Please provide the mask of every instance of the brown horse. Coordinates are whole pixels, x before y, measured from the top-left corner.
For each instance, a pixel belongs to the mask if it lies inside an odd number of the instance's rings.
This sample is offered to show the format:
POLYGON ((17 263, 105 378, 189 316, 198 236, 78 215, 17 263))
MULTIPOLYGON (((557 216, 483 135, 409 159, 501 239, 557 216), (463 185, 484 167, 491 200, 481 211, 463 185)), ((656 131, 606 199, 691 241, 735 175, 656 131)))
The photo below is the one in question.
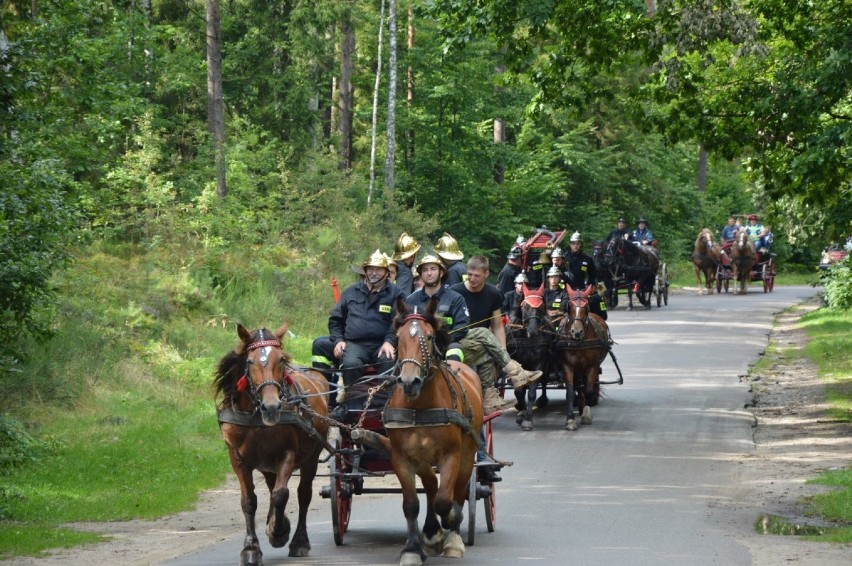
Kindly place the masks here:
POLYGON ((254 489, 253 470, 259 470, 264 476, 270 495, 266 532, 271 546, 278 548, 286 545, 290 532, 290 524, 284 510, 289 497, 288 481, 296 468, 301 472, 298 490, 298 523, 289 548, 289 557, 306 557, 311 549, 306 528, 306 517, 312 497, 312 483, 317 471, 319 458, 327 431, 327 406, 328 383, 319 372, 294 368, 288 355, 282 351, 281 342, 287 330, 286 323, 274 333, 266 329, 259 329, 251 333, 241 325, 237 327, 240 343, 220 361, 214 379, 215 397, 223 396, 217 407, 220 429, 228 449, 231 464, 241 486, 241 504, 246 524, 246 535, 240 557, 240 565, 262 565, 262 554, 255 528, 257 501, 254 489))
POLYGON ((568 411, 565 428, 571 431, 578 429, 574 414, 575 389, 579 396, 578 407, 581 413, 581 424, 592 424, 591 406, 597 405, 599 397, 599 383, 600 365, 608 353, 612 343, 606 322, 596 314, 589 312, 589 297, 595 289, 591 284, 583 290, 576 290, 567 284, 566 292, 569 298, 565 315, 557 331, 555 350, 556 363, 561 364, 564 375, 568 405, 568 411))
POLYGON ((398 316, 395 322, 398 340, 396 385, 383 415, 392 465, 400 484, 403 496, 403 510, 407 525, 407 538, 400 561, 401 566, 421 565, 427 554, 461 557, 466 549, 459 533, 462 517, 462 506, 468 491, 483 422, 481 386, 478 376, 468 366, 454 361, 444 362, 440 360, 441 351, 449 341, 434 314, 438 303, 434 297, 424 312, 410 311, 402 299, 397 302, 398 316), (419 476, 426 494, 427 509, 422 534, 418 530, 419 503, 415 475, 419 476), (440 477, 440 484, 432 467, 437 467, 440 477))
POLYGON ((730 252, 731 257, 733 264, 733 276, 739 283, 739 289, 738 294, 746 294, 751 277, 751 272, 756 260, 756 249, 746 230, 742 229, 736 233, 730 252))
POLYGON ((715 243, 710 229, 704 228, 699 233, 695 242, 692 260, 698 285, 698 295, 706 293, 713 294, 713 286, 718 266, 721 260, 721 246, 715 243), (705 283, 704 288, 702 288, 701 274, 704 273, 705 283))

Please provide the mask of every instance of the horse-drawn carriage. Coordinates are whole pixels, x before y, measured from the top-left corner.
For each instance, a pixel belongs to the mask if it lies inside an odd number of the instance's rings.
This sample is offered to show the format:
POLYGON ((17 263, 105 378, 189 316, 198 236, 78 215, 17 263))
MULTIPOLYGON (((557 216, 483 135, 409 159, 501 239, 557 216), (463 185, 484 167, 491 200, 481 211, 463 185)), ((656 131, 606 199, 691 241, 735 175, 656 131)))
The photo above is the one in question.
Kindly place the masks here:
MULTIPOLYGON (((773 291, 776 272, 775 254, 770 252, 768 248, 757 248, 751 240, 745 230, 738 230, 733 240, 721 246, 714 244, 715 252, 708 247, 707 254, 715 253, 715 271, 716 290, 720 294, 723 288, 728 293, 731 279, 739 282, 738 294, 746 294, 749 283, 758 281, 762 284, 764 293, 773 291)), ((696 276, 699 271, 698 258, 704 257, 699 252, 701 245, 702 234, 710 234, 710 229, 703 229, 696 243, 696 250, 693 254, 693 260, 696 265, 696 276)))
POLYGON ((593 249, 593 254, 599 278, 606 287, 605 297, 608 309, 616 307, 619 301, 619 292, 626 291, 628 296, 628 309, 633 310, 633 295, 636 294, 639 302, 647 308, 651 308, 652 298, 656 299, 657 306, 667 305, 669 284, 667 264, 659 260, 659 253, 655 245, 645 245, 615 237, 608 242, 596 242, 593 249))
MULTIPOLYGON (((385 494, 402 493, 399 485, 394 482, 382 481, 382 477, 396 479, 385 441, 387 434, 384 411, 389 399, 389 377, 378 375, 369 366, 364 377, 347 390, 347 415, 343 422, 339 423, 338 434, 330 440, 331 450, 328 459, 330 483, 320 490, 321 497, 330 500, 333 535, 336 545, 342 545, 349 526, 354 496, 368 494, 385 494)), ((467 545, 474 545, 476 528, 477 501, 483 500, 486 531, 494 533, 496 521, 496 493, 494 482, 480 473, 480 469, 488 467, 497 471, 507 464, 494 459, 494 444, 491 420, 500 416, 499 412, 484 417, 485 451, 489 458, 485 461, 475 463, 469 481, 467 491, 467 545)), ((417 493, 423 493, 423 489, 419 488, 417 493)))
MULTIPOLYGON (((568 405, 565 428, 576 431, 575 406, 580 414, 580 423, 588 424, 592 423, 591 408, 599 402, 601 383, 624 383, 619 371, 619 381, 600 382, 601 363, 609 354, 615 362, 611 349, 612 343, 607 325, 603 319, 590 311, 590 303, 596 292, 595 285, 589 285, 584 289, 572 289, 569 283, 565 284, 566 299, 557 311, 545 301, 545 285, 543 281, 540 286, 523 284, 523 298, 507 315, 506 345, 509 355, 529 371, 542 370, 543 376, 540 381, 515 391, 519 413, 517 422, 523 430, 533 430, 533 407, 543 408, 548 404, 547 387, 564 389, 568 405)), ((538 228, 535 235, 519 244, 526 268, 540 258, 543 252, 554 249, 564 237, 566 231, 552 232, 538 228)), ((501 390, 509 388, 510 384, 501 377, 497 384, 501 390)))

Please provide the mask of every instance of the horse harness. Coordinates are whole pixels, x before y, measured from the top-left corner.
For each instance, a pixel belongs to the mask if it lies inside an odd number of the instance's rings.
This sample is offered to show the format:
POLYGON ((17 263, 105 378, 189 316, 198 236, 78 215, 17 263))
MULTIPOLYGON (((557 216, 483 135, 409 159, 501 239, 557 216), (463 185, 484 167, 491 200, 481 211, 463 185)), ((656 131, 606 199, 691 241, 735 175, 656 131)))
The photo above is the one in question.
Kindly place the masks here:
POLYGON ((413 409, 385 407, 382 414, 384 428, 409 428, 427 426, 443 426, 453 424, 460 427, 465 433, 470 434, 479 446, 479 433, 472 428, 473 409, 457 372, 442 360, 437 367, 433 364, 433 356, 426 338, 420 330, 418 321, 429 322, 421 314, 413 313, 405 317, 404 322, 413 321, 408 331, 410 336, 418 338, 422 362, 413 358, 400 359, 396 366, 398 371, 406 364, 413 364, 417 366, 424 384, 438 373, 442 376, 451 394, 453 407, 460 407, 456 386, 461 393, 461 401, 465 414, 454 408, 413 409))

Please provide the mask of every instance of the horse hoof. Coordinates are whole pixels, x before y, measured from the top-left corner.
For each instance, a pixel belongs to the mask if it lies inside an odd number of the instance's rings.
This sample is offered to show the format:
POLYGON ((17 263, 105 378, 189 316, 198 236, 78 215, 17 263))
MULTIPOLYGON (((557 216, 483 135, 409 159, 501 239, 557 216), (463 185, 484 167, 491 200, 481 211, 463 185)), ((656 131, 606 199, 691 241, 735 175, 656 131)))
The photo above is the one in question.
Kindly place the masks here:
POLYGON ((533 422, 528 420, 524 420, 520 425, 522 430, 525 431, 531 431, 534 429, 533 424, 533 422))
POLYGON ((462 558, 465 553, 465 547, 460 535, 453 530, 447 538, 444 549, 443 556, 449 558, 462 558))
POLYGON ((424 563, 419 553, 406 552, 402 554, 400 559, 399 566, 420 566, 424 563))
POLYGON ((516 424, 523 426, 524 417, 524 413, 520 411, 516 418, 516 424))
POLYGON ((263 566, 262 557, 262 553, 259 548, 253 548, 251 549, 245 549, 241 552, 240 557, 240 566, 263 566))
POLYGON ((288 555, 290 557, 309 557, 310 546, 302 546, 294 547, 291 545, 288 555))
POLYGON ((443 530, 439 528, 433 537, 422 536, 422 547, 427 556, 437 556, 443 553, 445 545, 445 535, 443 530))
POLYGON ((589 406, 586 406, 583 410, 581 418, 581 424, 588 425, 592 424, 592 416, 591 411, 589 406))
POLYGON ((575 419, 572 418, 568 418, 566 422, 565 429, 569 431, 573 431, 577 430, 578 426, 575 419))

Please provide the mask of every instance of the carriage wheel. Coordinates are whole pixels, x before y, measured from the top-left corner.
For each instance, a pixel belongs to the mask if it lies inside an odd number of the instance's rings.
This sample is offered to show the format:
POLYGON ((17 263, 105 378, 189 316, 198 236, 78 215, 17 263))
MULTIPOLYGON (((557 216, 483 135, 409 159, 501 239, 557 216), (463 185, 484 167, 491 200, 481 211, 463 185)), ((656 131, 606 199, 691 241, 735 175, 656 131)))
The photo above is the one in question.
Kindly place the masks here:
POLYGON ((717 294, 721 294, 722 288, 722 283, 723 269, 720 265, 717 269, 716 276, 716 288, 717 294))
POLYGON ((729 292, 730 276, 730 275, 729 275, 725 277, 724 284, 724 289, 727 294, 729 292))
POLYGON ((662 304, 662 290, 661 277, 659 271, 655 278, 654 293, 656 297, 656 302, 658 309, 662 304))
MULTIPOLYGON (((331 480, 331 513, 334 541, 337 546, 342 545, 345 534, 347 531, 351 513, 351 494, 346 494, 347 490, 342 475, 345 468, 345 462, 342 456, 336 453, 330 461, 329 472, 331 480)), ((335 440, 333 447, 336 451, 340 446, 339 440, 335 440)))
POLYGON ((776 273, 775 268, 775 263, 774 259, 770 259, 769 289, 771 293, 774 289, 774 281, 776 273))
MULTIPOLYGON (((488 532, 494 532, 495 528, 496 514, 496 492, 494 482, 489 484, 489 494, 485 499, 485 519, 488 532)), ((489 420, 485 425, 486 429, 486 453, 493 458, 494 456, 494 451, 492 427, 492 421, 489 420)))
POLYGON ((468 490, 468 521, 467 544, 469 546, 473 546, 475 539, 476 509, 477 504, 476 502, 478 481, 477 480, 477 467, 473 466, 472 473, 469 481, 468 490))
POLYGON ((663 299, 664 305, 668 306, 668 292, 669 282, 667 272, 667 264, 663 263, 661 268, 662 272, 663 294, 663 299))
POLYGON ((763 285, 763 290, 766 294, 769 290, 769 271, 768 266, 769 268, 768 262, 762 265, 761 278, 763 285))

